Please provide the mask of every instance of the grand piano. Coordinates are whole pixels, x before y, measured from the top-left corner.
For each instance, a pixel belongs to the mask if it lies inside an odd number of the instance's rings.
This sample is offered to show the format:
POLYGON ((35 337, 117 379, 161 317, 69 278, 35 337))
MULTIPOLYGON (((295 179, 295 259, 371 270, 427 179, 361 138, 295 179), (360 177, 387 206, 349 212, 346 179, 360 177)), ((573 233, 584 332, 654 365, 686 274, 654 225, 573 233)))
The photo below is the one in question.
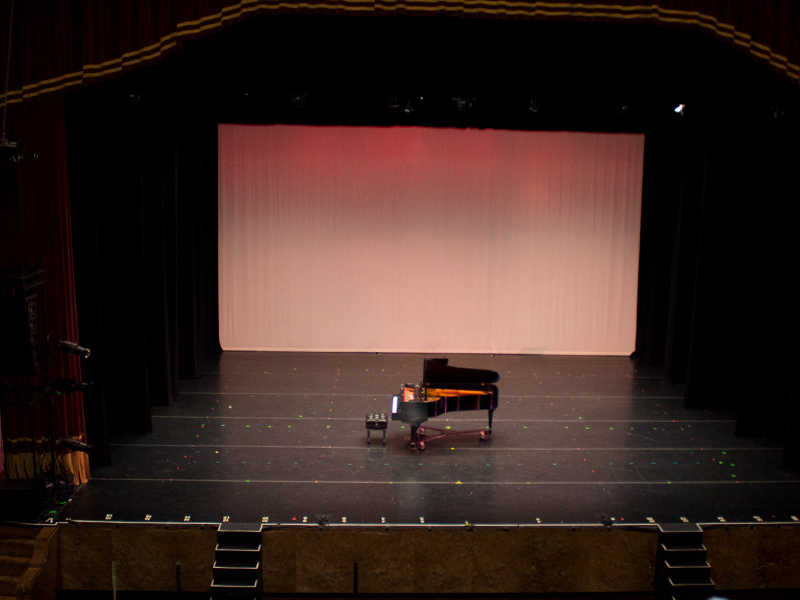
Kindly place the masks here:
POLYGON ((485 440, 487 435, 491 434, 493 412, 498 407, 498 390, 495 384, 499 379, 498 373, 494 371, 450 366, 447 358, 428 358, 423 361, 423 377, 420 384, 404 384, 401 389, 401 393, 393 396, 391 420, 398 420, 411 426, 410 450, 424 449, 427 442, 451 435, 478 434, 480 440, 485 440), (468 410, 488 410, 488 424, 486 428, 464 431, 422 426, 427 420, 448 413, 468 410), (428 435, 428 430, 435 432, 433 436, 428 435))

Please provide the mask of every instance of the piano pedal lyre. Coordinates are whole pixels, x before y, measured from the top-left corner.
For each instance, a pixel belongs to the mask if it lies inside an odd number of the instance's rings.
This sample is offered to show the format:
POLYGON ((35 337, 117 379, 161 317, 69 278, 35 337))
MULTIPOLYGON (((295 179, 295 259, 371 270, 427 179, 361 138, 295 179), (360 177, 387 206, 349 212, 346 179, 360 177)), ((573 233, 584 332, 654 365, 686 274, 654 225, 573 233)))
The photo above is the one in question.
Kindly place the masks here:
POLYGON ((417 425, 411 425, 411 435, 410 440, 408 444, 408 448, 412 451, 417 450, 425 450, 425 443, 423 439, 425 432, 425 428, 417 425))

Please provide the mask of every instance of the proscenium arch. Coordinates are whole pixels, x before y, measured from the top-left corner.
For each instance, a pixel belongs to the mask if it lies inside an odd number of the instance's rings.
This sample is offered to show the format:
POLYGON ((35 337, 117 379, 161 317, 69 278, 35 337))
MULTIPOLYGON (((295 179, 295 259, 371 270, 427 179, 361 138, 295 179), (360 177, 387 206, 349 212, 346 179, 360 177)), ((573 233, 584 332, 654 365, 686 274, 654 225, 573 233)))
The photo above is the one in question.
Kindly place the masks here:
MULTIPOLYGON (((746 0, 709 5, 699 0, 689 0, 680 3, 664 2, 642 5, 628 0, 612 4, 601 2, 564 3, 560 2, 488 1, 434 2, 423 0, 383 0, 372 2, 321 0, 313 3, 285 2, 278 4, 268 0, 244 0, 227 6, 222 1, 207 3, 199 10, 193 2, 177 0, 171 3, 131 3, 112 11, 100 11, 96 5, 50 12, 46 16, 39 13, 47 9, 35 4, 18 6, 14 18, 18 33, 13 40, 12 54, 15 58, 11 86, 0 97, 2 104, 14 104, 45 94, 73 89, 94 81, 101 81, 158 61, 181 48, 183 42, 217 32, 232 24, 260 15, 299 14, 332 14, 350 16, 440 16, 475 19, 620 23, 681 28, 704 32, 744 52, 753 59, 766 65, 797 87, 800 82, 800 45, 797 41, 800 9, 796 3, 785 2, 757 8, 746 0), (42 60, 53 44, 63 44, 58 61, 42 60), (20 22, 30 27, 24 36, 20 35, 20 22)), ((0 31, 10 31, 10 14, 0 14, 0 31)))

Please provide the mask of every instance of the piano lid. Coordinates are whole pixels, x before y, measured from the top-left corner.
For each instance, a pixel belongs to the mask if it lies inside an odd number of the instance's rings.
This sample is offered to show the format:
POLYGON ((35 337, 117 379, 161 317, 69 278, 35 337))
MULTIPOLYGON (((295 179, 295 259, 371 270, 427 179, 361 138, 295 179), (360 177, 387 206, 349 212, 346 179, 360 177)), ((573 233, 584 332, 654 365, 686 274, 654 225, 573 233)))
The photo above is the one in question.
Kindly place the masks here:
POLYGON ((424 359, 424 367, 423 382, 427 385, 485 384, 496 383, 499 379, 499 373, 489 370, 477 369, 448 366, 448 358, 433 358, 431 359, 424 359))

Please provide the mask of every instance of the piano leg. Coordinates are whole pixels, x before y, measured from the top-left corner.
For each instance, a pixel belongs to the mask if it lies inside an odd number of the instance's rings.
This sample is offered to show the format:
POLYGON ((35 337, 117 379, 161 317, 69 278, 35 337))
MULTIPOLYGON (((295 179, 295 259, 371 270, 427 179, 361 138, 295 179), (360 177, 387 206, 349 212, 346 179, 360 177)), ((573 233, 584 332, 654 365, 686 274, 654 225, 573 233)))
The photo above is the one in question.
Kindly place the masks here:
POLYGON ((493 414, 493 410, 489 410, 488 413, 488 427, 486 432, 487 434, 491 434, 492 424, 493 414))

